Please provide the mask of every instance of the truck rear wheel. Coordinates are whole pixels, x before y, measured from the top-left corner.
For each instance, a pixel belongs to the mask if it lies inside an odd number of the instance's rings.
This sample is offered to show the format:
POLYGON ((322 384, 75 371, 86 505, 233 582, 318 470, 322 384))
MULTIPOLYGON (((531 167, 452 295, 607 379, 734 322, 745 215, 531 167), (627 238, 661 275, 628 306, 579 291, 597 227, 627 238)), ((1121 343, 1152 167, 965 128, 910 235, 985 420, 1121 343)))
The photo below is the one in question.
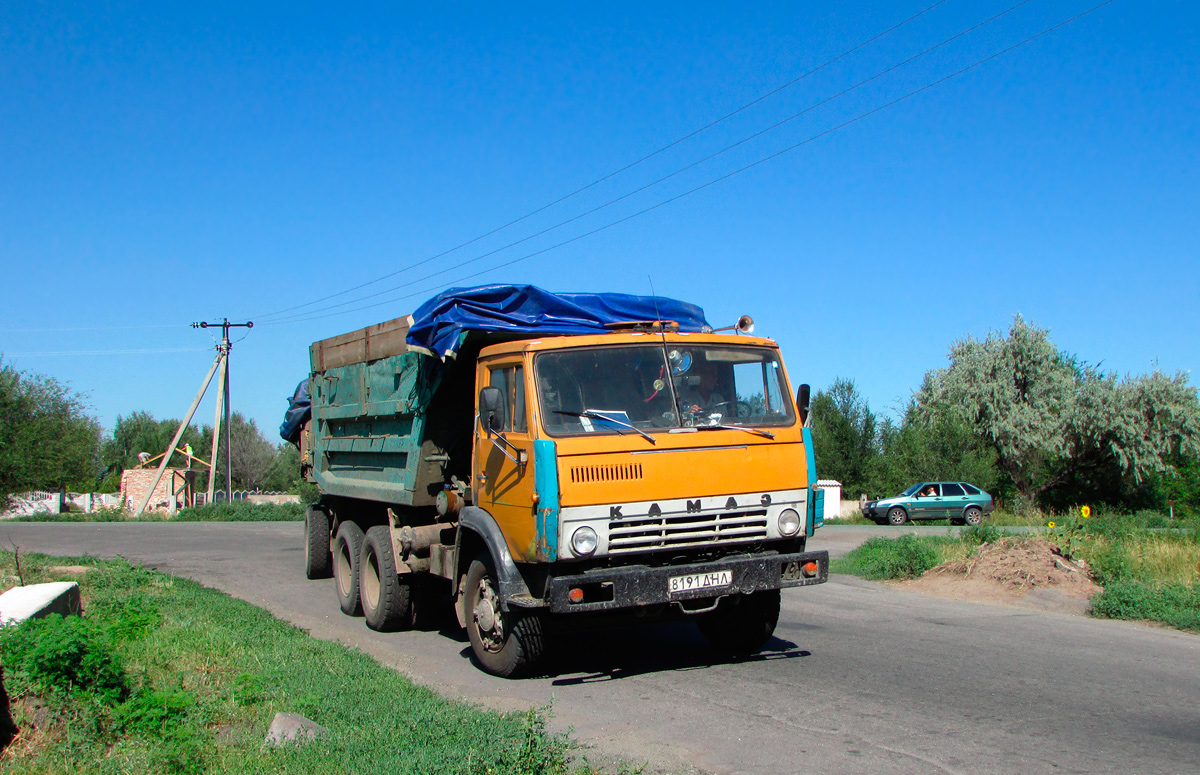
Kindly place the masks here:
POLYGON ((389 527, 382 525, 369 528, 362 545, 359 563, 359 583, 362 608, 368 627, 378 631, 392 631, 412 627, 412 585, 410 575, 406 574, 403 578, 397 575, 389 527))
POLYGON ((717 649, 729 654, 738 655, 754 653, 761 649, 772 636, 778 622, 781 596, 779 590, 765 590, 749 594, 730 596, 722 599, 714 611, 700 615, 697 621, 699 628, 708 641, 717 649))
POLYGON ((506 612, 502 610, 493 562, 489 556, 482 555, 472 562, 466 577, 465 587, 466 629, 476 660, 485 671, 501 677, 518 677, 529 674, 544 655, 544 638, 541 618, 538 613, 512 609, 506 612))
POLYGON ((320 579, 329 578, 332 574, 331 532, 329 516, 317 506, 309 506, 306 511, 305 522, 306 539, 305 546, 306 576, 309 579, 320 579))
POLYGON ((362 614, 359 589, 360 556, 364 535, 362 529, 355 522, 343 521, 334 539, 333 552, 333 572, 335 580, 335 586, 341 610, 347 615, 357 616, 362 614))

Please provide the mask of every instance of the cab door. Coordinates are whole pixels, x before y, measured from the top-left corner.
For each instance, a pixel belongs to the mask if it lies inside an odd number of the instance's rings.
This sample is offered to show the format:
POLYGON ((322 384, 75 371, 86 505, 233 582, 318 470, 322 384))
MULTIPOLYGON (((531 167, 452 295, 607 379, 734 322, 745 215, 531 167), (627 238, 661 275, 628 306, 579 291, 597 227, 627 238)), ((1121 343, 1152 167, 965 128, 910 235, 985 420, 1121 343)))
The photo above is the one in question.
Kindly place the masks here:
MULTIPOLYGON (((533 441, 529 428, 525 369, 520 359, 505 358, 478 364, 476 385, 498 388, 504 397, 504 416, 499 418, 500 430, 487 434, 481 421, 476 421, 474 435, 473 478, 476 503, 497 520, 515 562, 529 560, 535 556, 535 523, 533 441)), ((477 417, 479 411, 477 395, 477 417)))

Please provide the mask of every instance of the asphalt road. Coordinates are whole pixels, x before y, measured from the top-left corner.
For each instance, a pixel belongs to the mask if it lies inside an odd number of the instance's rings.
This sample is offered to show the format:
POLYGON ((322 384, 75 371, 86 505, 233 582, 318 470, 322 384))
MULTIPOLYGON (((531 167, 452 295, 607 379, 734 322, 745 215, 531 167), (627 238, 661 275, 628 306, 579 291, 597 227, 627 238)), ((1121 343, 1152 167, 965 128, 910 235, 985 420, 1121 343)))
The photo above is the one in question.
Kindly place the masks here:
MULTIPOLYGON (((501 710, 553 703, 556 727, 573 727, 576 739, 593 746, 598 759, 617 754, 649 763, 648 772, 789 773, 1200 773, 1200 637, 1147 626, 922 597, 842 576, 821 587, 785 591, 780 626, 767 651, 750 660, 722 661, 688 623, 568 636, 559 641, 549 677, 522 681, 497 680, 472 667, 464 635, 455 631, 378 634, 337 610, 331 581, 304 580, 301 523, 196 523, 86 524, 0 523, 0 545, 18 544, 22 550, 62 555, 117 555, 210 585, 262 607, 320 637, 360 648, 444 693, 501 710)), ((831 527, 820 532, 811 545, 839 554, 886 527, 831 527)))

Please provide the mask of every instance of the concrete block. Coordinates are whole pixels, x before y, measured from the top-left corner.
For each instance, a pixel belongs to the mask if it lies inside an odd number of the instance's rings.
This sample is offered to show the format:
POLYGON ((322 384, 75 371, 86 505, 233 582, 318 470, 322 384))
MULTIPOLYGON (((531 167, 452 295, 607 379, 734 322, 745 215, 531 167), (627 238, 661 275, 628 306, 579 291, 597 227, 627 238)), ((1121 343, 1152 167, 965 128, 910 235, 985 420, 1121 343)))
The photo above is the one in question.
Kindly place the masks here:
POLYGON ((81 609, 79 587, 76 582, 53 582, 15 587, 0 595, 0 625, 19 622, 32 618, 41 618, 54 613, 66 616, 79 614, 81 609))
POLYGON ((275 716, 265 737, 264 744, 275 747, 291 742, 309 741, 326 737, 330 734, 327 729, 301 715, 292 713, 278 712, 275 716))

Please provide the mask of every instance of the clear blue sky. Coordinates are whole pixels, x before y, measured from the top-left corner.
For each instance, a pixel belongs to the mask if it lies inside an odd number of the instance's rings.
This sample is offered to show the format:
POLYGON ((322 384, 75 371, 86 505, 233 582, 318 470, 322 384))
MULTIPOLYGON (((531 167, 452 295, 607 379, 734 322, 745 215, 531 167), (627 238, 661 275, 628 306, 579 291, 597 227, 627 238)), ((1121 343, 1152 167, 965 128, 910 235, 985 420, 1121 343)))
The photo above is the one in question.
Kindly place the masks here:
MULTIPOLYGON (((210 334, 186 327, 192 320, 253 317, 259 325, 233 350, 233 402, 274 436, 289 393, 306 372, 309 342, 410 312, 422 300, 452 283, 525 282, 563 291, 656 292, 699 303, 717 326, 748 312, 783 347, 793 381, 826 387, 838 376, 854 379, 877 411, 900 407, 957 338, 1007 328, 1016 312, 1047 329, 1058 346, 1121 374, 1194 369, 1200 354, 1200 195, 1200 10, 1192 3, 1118 1, 966 73, 740 174, 592 236, 475 277, 468 277, 637 212, 852 119, 1088 9, 1088 0, 1031 0, 989 24, 729 152, 553 232, 429 279, 420 279, 606 203, 802 110, 1008 8, 1017 0, 952 0, 712 129, 588 191, 445 258, 301 311, 340 312, 329 305, 403 285, 366 303, 393 302, 347 314, 270 326, 268 315, 395 272, 503 225, 630 163, 782 85, 930 5, 932 1, 706 4, 387 5, 4 3, 0 17, 0 352, 17 367, 54 376, 86 394, 107 429, 119 415, 145 408, 161 418, 182 416, 212 358, 210 334)), ((211 394, 197 418, 211 423, 211 394)))

